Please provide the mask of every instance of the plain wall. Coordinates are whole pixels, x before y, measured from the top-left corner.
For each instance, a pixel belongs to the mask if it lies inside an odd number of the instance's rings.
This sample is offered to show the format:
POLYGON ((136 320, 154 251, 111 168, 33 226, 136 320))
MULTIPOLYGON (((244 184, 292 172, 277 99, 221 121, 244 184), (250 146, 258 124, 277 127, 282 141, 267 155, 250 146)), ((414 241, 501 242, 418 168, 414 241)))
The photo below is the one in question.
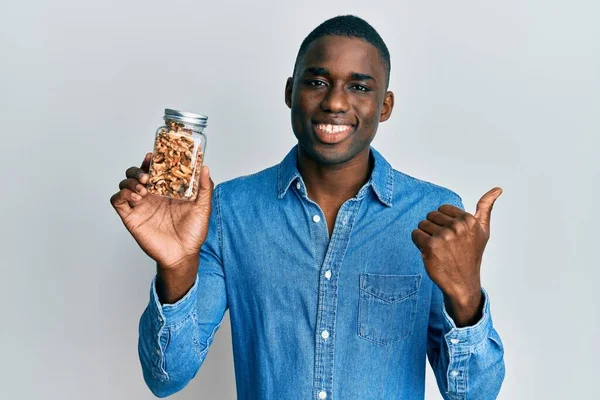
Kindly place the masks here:
MULTIPOLYGON (((155 265, 137 245, 108 201, 128 167, 140 164, 167 107, 209 115, 207 162, 217 183, 277 164, 295 143, 284 98, 284 86, 302 39, 322 21, 339 14, 357 14, 372 24, 386 41, 392 57, 391 90, 395 91, 396 105, 391 119, 381 125, 373 144, 398 170, 457 191, 472 214, 480 196, 495 185, 505 189, 492 212, 491 235, 482 266, 483 285, 489 292, 495 325, 505 345, 506 376, 500 399, 600 399, 597 381, 600 331, 597 290, 598 280, 598 165, 600 37, 598 1, 515 1, 492 2, 400 1, 257 2, 145 1, 1 1, 0 6, 0 116, 2 140, 2 306, 0 396, 4 399, 153 399, 143 380, 137 353, 137 322, 147 302, 155 265)), ((230 399, 236 397, 228 316, 195 380, 172 399, 230 399)), ((441 398, 428 366, 427 399, 441 398)))

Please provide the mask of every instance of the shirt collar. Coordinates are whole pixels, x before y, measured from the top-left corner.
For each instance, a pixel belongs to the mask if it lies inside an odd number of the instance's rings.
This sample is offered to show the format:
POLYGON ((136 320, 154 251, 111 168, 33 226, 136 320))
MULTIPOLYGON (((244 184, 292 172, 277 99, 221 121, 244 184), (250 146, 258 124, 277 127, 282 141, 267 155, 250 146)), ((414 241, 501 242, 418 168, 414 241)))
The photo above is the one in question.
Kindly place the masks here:
MULTIPOLYGON (((371 156, 374 160, 374 166, 369 180, 359 192, 356 198, 360 198, 366 194, 365 188, 370 185, 379 201, 385 205, 391 207, 394 179, 394 173, 391 166, 380 153, 371 146, 370 149, 371 156)), ((303 180, 297 168, 297 157, 298 145, 295 145, 289 152, 278 166, 278 198, 283 198, 292 183, 297 179, 303 180)))

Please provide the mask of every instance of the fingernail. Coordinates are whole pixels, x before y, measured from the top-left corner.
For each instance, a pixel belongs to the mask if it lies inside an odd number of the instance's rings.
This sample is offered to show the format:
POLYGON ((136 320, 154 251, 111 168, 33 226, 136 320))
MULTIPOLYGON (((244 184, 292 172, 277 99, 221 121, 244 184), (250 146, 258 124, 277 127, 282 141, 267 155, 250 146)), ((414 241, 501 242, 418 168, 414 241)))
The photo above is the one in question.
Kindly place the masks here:
POLYGON ((143 185, 138 184, 136 187, 136 191, 141 194, 143 189, 144 189, 143 185))
POLYGON ((136 200, 140 200, 141 198, 141 196, 135 193, 133 193, 132 196, 133 199, 136 200))

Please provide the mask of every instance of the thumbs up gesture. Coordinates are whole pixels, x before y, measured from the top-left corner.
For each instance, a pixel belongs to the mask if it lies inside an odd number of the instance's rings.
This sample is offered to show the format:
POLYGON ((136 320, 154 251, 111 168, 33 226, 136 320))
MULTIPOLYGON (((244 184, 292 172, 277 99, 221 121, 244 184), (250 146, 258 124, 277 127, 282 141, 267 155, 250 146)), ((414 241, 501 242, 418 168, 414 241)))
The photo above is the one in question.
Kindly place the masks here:
POLYGON ((428 213, 427 219, 420 222, 417 229, 412 231, 412 240, 422 253, 425 268, 429 276, 443 292, 446 307, 457 326, 466 326, 477 322, 480 318, 483 301, 481 294, 480 269, 483 253, 490 236, 490 224, 491 212, 495 201, 503 193, 501 188, 495 187, 482 196, 477 204, 475 216, 449 204, 444 204, 435 211, 428 213))

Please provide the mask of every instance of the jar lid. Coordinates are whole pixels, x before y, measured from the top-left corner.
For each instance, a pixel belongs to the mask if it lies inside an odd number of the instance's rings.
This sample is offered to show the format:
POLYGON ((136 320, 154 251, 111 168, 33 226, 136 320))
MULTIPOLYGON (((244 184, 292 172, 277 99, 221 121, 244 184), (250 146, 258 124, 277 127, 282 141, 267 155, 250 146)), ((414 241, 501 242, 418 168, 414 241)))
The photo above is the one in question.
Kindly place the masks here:
POLYGON ((208 117, 198 114, 171 109, 165 109, 165 114, 164 119, 167 119, 201 126, 202 128, 206 127, 208 117))

